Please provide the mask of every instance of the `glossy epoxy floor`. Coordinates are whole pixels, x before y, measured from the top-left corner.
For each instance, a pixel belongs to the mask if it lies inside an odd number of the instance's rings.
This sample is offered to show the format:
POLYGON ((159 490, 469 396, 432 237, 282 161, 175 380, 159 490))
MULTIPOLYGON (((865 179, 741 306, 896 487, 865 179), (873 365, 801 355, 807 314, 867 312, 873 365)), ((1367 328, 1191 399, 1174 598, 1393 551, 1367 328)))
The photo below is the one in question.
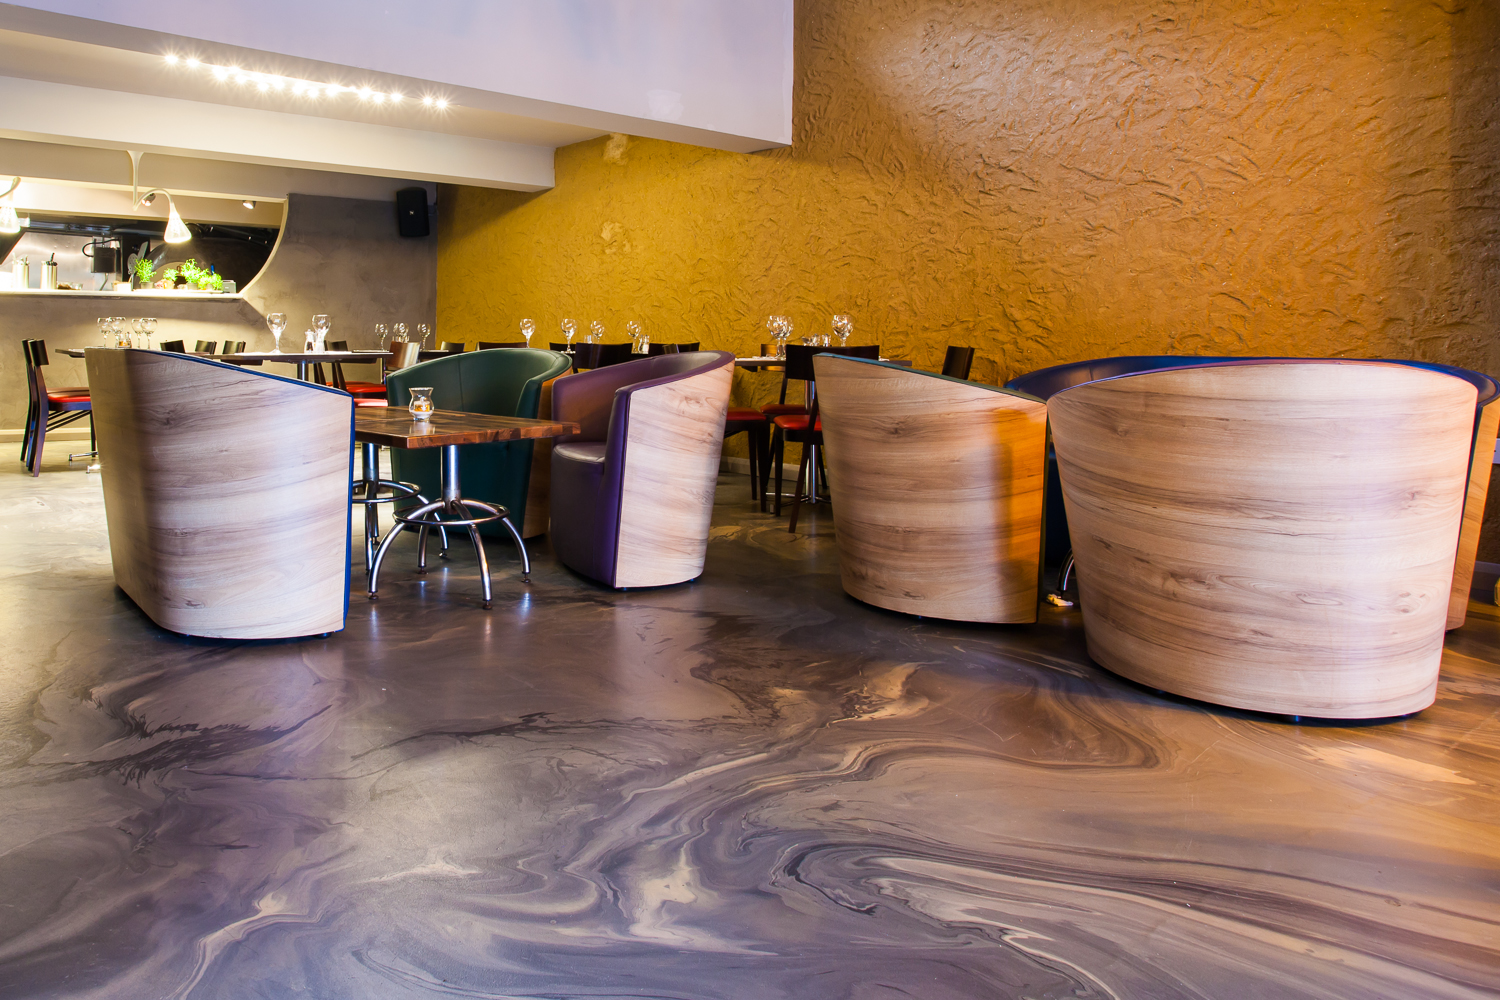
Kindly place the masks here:
POLYGON ((1491 607, 1450 637, 1438 705, 1414 718, 1371 727, 1296 725, 1165 698, 1120 681, 1088 662, 1076 613, 1051 610, 1037 627, 971 627, 915 620, 856 604, 840 592, 827 517, 798 539, 745 503, 745 479, 726 476, 706 575, 694 586, 621 594, 605 592, 559 569, 542 546, 531 586, 522 586, 507 546, 494 542, 498 605, 483 613, 469 556, 420 583, 396 557, 378 606, 353 599, 348 630, 326 640, 257 644, 195 641, 157 631, 112 584, 97 481, 52 462, 41 480, 0 472, 0 617, 0 997, 181 998, 613 997, 652 998, 1443 998, 1500 996, 1500 626, 1491 607))

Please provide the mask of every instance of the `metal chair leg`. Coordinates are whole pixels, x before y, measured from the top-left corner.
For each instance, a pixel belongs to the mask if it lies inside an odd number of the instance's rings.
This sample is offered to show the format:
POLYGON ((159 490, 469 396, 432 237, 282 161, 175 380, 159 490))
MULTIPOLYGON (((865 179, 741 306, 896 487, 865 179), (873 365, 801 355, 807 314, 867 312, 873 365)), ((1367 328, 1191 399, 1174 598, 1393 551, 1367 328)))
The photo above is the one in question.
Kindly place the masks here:
POLYGON ((782 472, 785 442, 783 435, 773 432, 771 461, 774 467, 775 481, 774 491, 773 515, 777 517, 781 516, 782 496, 782 472))
POLYGON ((1075 565, 1073 552, 1070 548, 1059 574, 1057 587, 1058 593, 1065 593, 1069 585, 1070 579, 1075 565))
POLYGON ((529 581, 529 576, 531 569, 528 553, 523 540, 518 531, 507 515, 501 518, 502 523, 510 533, 519 553, 522 564, 523 574, 523 580, 529 581))

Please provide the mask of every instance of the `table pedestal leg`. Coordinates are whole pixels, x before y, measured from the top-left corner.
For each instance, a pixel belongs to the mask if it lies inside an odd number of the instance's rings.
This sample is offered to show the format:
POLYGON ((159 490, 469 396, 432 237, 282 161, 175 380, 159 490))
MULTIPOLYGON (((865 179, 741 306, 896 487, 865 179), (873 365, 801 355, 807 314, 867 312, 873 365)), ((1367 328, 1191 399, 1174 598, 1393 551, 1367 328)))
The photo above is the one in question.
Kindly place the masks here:
POLYGON ((419 529, 419 572, 425 571, 425 543, 427 530, 432 527, 462 526, 468 529, 478 559, 485 609, 492 608, 492 587, 487 557, 477 525, 499 519, 505 524, 516 543, 521 556, 524 576, 529 579, 530 568, 529 557, 519 533, 510 520, 506 509, 475 500, 464 499, 461 495, 458 445, 444 445, 440 462, 442 498, 423 505, 412 512, 395 515, 396 523, 376 550, 371 564, 368 583, 369 600, 378 600, 378 577, 380 566, 395 537, 409 524, 419 529), (479 511, 483 516, 470 517, 470 511, 479 511), (442 516, 444 512, 452 516, 445 522, 442 516))

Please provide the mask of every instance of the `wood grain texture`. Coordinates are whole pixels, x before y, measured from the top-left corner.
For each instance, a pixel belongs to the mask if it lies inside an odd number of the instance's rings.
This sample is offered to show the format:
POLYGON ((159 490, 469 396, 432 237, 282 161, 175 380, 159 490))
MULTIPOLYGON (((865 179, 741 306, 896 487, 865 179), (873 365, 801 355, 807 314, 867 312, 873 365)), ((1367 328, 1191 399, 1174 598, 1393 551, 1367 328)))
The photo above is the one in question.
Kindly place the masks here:
POLYGON ((343 629, 348 589, 352 400, 348 396, 237 369, 158 352, 98 349, 87 352, 115 582, 161 627, 180 633, 217 638, 260 639, 303 636, 343 629))
POLYGON ((695 579, 703 569, 734 366, 727 364, 691 377, 636 391, 631 397, 614 579, 615 587, 663 586, 695 579))
POLYGON ((1042 402, 971 383, 961 383, 830 355, 815 357, 841 577, 845 591, 859 600, 895 611, 948 619, 987 622, 1031 622, 1036 620, 1046 451, 1046 406, 1042 402))
MULTIPOLYGON (((533 450, 531 471, 528 488, 523 534, 528 539, 546 534, 550 526, 550 504, 551 460, 554 441, 551 437, 536 440, 533 450)), ((550 421, 552 414, 552 389, 556 377, 543 383, 540 393, 538 419, 550 421)))
POLYGON ((1467 473, 1476 395, 1471 384, 1422 369, 1375 363, 1289 363, 1211 367, 1149 373, 1079 385, 1051 397, 1049 411, 1073 544, 1089 653, 1100 664, 1140 683, 1197 699, 1248 709, 1315 717, 1370 718, 1412 713, 1434 702, 1467 473))
POLYGON ((1475 423, 1474 438, 1455 567, 1449 598, 1446 627, 1450 630, 1460 627, 1465 623, 1492 470, 1493 455, 1500 425, 1500 400, 1493 400, 1479 412, 1475 423))
POLYGON ((424 448, 528 439, 549 438, 578 432, 578 425, 570 423, 457 411, 435 410, 429 420, 417 421, 402 407, 360 409, 356 416, 355 433, 358 440, 396 448, 424 448))

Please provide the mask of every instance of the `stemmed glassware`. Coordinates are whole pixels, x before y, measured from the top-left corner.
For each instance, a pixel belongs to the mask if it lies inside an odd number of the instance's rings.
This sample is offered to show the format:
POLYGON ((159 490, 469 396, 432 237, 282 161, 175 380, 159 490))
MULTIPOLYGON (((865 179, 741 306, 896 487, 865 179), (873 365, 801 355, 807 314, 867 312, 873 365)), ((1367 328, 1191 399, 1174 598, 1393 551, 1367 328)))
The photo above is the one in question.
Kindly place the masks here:
POLYGON ((832 317, 832 330, 838 337, 838 347, 845 347, 852 332, 852 317, 846 314, 837 314, 832 317))
POLYGON ((146 317, 141 321, 143 333, 145 337, 144 347, 149 350, 154 348, 152 343, 155 337, 157 318, 153 317, 146 317))
POLYGON ((535 324, 533 320, 529 318, 524 318, 520 320, 519 327, 529 349, 531 343, 531 339, 535 331, 535 324))
POLYGON ((409 341, 408 328, 405 323, 398 322, 392 325, 393 336, 392 337, 393 342, 405 342, 409 341))
POLYGON ((388 326, 383 323, 375 323, 374 330, 377 340, 377 347, 382 350, 386 349, 388 339, 390 335, 388 326))
POLYGON ((765 326, 772 338, 776 358, 785 358, 785 346, 793 331, 793 325, 790 317, 782 315, 772 315, 767 318, 765 326))
POLYGON ((109 317, 98 317, 96 321, 98 325, 99 335, 101 342, 101 346, 107 347, 112 346, 109 330, 109 317))
POLYGON ((287 326, 287 317, 285 313, 276 312, 266 315, 266 322, 274 340, 273 354, 281 354, 280 339, 287 326))
POLYGON ((632 352, 638 354, 643 352, 640 346, 640 341, 642 334, 642 329, 640 323, 634 320, 628 320, 625 325, 626 331, 632 343, 632 352))
POLYGON ((590 331, 588 339, 588 343, 602 343, 603 336, 605 335, 605 328, 602 321, 595 320, 590 322, 590 331))
POLYGON ((432 330, 430 325, 425 323, 419 323, 416 327, 418 337, 419 349, 426 349, 426 342, 429 336, 431 336, 432 330))
POLYGON ((314 336, 312 348, 313 352, 320 353, 326 351, 326 338, 331 329, 331 317, 326 314, 317 314, 312 317, 312 325, 314 336))
POLYGON ((571 354, 572 348, 572 342, 576 332, 576 323, 570 318, 564 318, 561 322, 560 326, 566 340, 567 345, 567 349, 571 354))

